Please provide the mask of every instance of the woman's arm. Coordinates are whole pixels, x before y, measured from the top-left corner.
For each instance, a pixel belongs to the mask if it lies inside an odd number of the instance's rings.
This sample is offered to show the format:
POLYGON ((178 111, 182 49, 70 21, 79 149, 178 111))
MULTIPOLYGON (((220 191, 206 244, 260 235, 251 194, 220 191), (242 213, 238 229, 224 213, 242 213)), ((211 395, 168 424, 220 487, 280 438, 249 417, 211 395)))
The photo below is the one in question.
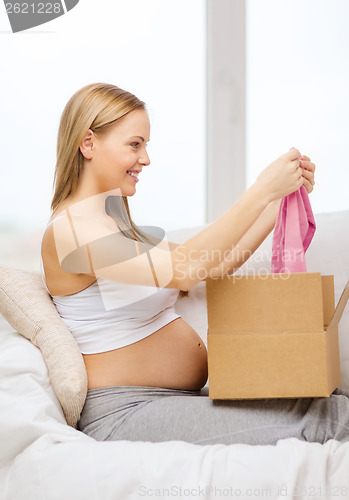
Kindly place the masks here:
MULTIPOLYGON (((211 269, 209 273, 210 277, 217 277, 222 276, 225 274, 232 274, 249 259, 274 228, 281 201, 281 199, 272 202, 267 206, 259 217, 241 239, 232 251, 228 252, 224 260, 216 267, 211 269)), ((168 242, 170 250, 174 250, 181 245, 173 242, 168 242)))
POLYGON ((236 246, 270 203, 297 190, 303 183, 302 171, 298 157, 300 153, 295 149, 282 156, 266 168, 259 176, 256 181, 227 212, 205 229, 171 251, 164 240, 156 244, 134 241, 106 226, 87 212, 85 216, 74 214, 67 208, 65 217, 55 219, 53 225, 55 243, 58 262, 63 270, 77 274, 86 274, 108 280, 140 285, 188 290, 207 277, 211 269, 217 267, 224 259, 224 255, 236 246), (204 262, 201 257, 205 253, 204 262))
MULTIPOLYGON (((232 251, 228 253, 226 258, 215 268, 211 269, 210 274, 211 277, 218 277, 227 274, 232 274, 247 261, 258 248, 274 228, 281 203, 281 199, 272 202, 268 205, 256 221, 246 233, 232 251)), ((303 155, 301 158, 301 165, 303 169, 303 183, 308 193, 312 192, 315 182, 314 180, 315 166, 307 156, 303 155)))
POLYGON ((225 274, 232 274, 247 261, 267 237, 274 228, 281 201, 281 199, 272 202, 268 205, 259 217, 241 239, 232 251, 228 253, 224 261, 223 261, 215 268, 211 269, 210 274, 209 272, 210 277, 217 277, 222 276, 225 274))

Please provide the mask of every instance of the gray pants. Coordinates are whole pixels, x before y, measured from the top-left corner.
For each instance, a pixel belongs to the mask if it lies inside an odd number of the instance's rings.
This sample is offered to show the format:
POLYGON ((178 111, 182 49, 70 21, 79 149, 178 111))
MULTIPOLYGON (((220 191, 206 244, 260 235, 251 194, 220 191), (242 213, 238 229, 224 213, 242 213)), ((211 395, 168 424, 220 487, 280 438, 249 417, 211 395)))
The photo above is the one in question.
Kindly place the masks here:
POLYGON ((201 445, 242 443, 255 445, 274 444, 280 439, 292 437, 311 442, 325 443, 329 438, 342 442, 349 441, 349 392, 337 390, 328 398, 274 399, 242 400, 209 400, 207 388, 197 391, 191 391, 142 386, 114 386, 89 390, 78 425, 78 429, 99 441, 114 440, 147 441, 154 442, 179 440, 201 445))

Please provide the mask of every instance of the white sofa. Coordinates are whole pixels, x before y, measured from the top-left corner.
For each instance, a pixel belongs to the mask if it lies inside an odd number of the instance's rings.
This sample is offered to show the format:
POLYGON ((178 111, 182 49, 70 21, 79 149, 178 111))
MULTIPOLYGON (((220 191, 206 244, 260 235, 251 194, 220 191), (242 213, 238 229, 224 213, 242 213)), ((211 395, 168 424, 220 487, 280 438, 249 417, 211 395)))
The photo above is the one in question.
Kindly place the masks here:
MULTIPOLYGON (((221 445, 200 446, 178 441, 159 443, 118 441, 112 442, 97 442, 68 424, 58 395, 60 388, 51 382, 49 374, 58 367, 47 364, 41 350, 7 324, 0 336, 0 500, 94 500, 137 499, 141 497, 217 499, 221 497, 322 498, 349 497, 349 428, 347 444, 331 440, 324 444, 309 443, 293 438, 279 440, 275 446, 221 445)), ((349 276, 349 212, 316 215, 317 230, 307 254, 307 270, 335 275, 336 302, 349 276)), ((176 310, 196 330, 206 343, 207 323, 205 293, 205 282, 191 290, 190 297, 178 300, 176 310)), ((342 388, 349 389, 349 305, 343 315, 339 329, 342 388)), ((270 270, 271 235, 239 272, 270 270)), ((168 240, 181 243, 201 229, 201 227, 168 232, 168 240)), ((2 279, 2 306, 9 298, 7 294, 8 281, 2 279)), ((22 296, 30 301, 30 293, 24 284, 22 296)), ((26 275, 35 280, 38 274, 33 272, 26 275)), ((38 335, 39 330, 33 330, 32 336, 38 335)), ((21 320, 30 321, 29 314, 21 320)), ((5 314, 10 315, 8 303, 5 314)))

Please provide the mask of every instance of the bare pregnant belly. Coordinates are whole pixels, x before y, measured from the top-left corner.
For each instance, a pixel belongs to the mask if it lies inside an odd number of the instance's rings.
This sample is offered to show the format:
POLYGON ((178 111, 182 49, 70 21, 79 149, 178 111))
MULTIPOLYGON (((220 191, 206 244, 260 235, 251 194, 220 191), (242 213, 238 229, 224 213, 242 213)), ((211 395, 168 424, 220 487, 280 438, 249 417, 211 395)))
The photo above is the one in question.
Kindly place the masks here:
POLYGON ((88 377, 88 389, 121 385, 133 385, 169 388, 187 390, 197 390, 204 386, 207 380, 207 353, 205 345, 198 334, 182 318, 178 318, 146 338, 125 347, 102 353, 83 355, 88 377))

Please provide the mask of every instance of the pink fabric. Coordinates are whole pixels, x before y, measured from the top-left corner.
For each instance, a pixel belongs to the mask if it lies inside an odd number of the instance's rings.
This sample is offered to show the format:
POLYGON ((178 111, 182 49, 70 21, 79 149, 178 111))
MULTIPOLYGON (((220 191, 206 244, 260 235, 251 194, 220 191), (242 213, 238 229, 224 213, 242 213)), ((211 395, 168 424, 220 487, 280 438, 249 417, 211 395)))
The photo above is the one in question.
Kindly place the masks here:
POLYGON ((316 226, 307 191, 303 184, 298 190, 282 199, 273 235, 271 270, 272 273, 279 273, 306 272, 305 253, 309 246, 315 232, 316 226))

